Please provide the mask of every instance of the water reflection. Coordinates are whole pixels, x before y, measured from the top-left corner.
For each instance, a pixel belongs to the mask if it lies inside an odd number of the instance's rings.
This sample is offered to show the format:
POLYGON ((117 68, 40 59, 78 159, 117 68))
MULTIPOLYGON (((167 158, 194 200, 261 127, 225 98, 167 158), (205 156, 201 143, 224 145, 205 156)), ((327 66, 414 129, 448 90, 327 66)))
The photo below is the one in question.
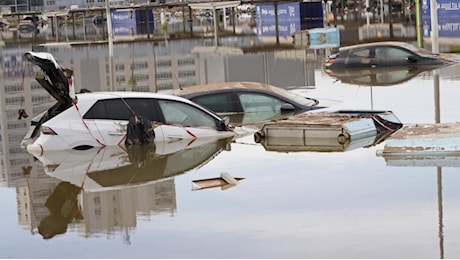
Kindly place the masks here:
POLYGON ((82 209, 78 202, 77 196, 80 192, 80 188, 67 182, 60 182, 55 188, 44 204, 50 214, 41 220, 38 227, 38 231, 44 239, 50 239, 56 235, 65 233, 69 224, 74 221, 78 221, 83 219, 81 212, 82 209))
MULTIPOLYGON (((127 151, 114 152, 114 161, 109 160, 110 164, 119 163, 122 178, 113 183, 102 175, 93 179, 85 174, 92 157, 79 161, 79 153, 59 160, 51 160, 46 171, 41 164, 18 146, 28 128, 29 119, 51 106, 49 96, 33 79, 33 72, 27 67, 23 84, 23 64, 19 57, 33 46, 23 45, 1 50, 3 76, 0 80, 3 113, 1 118, 1 200, 4 219, 0 224, 5 235, 1 256, 9 257, 65 257, 70 254, 85 257, 152 257, 153 250, 161 257, 219 258, 229 242, 242 249, 227 251, 225 257, 236 258, 278 257, 283 258, 358 258, 362 257, 389 258, 437 258, 439 254, 454 258, 458 255, 452 241, 458 240, 459 228, 456 220, 459 197, 455 188, 458 178, 456 168, 440 162, 436 171, 417 165, 428 161, 407 161, 415 167, 391 167, 375 156, 374 149, 351 149, 344 153, 268 153, 261 144, 232 143, 232 151, 214 157, 214 148, 197 153, 211 156, 204 167, 192 152, 184 152, 178 160, 186 162, 194 157, 198 177, 185 174, 174 175, 173 170, 182 167, 167 159, 157 158, 174 177, 130 183, 136 169, 132 164, 127 151), (222 170, 248 177, 238 187, 222 193, 215 190, 191 192, 190 179, 211 177, 222 170), (60 204, 69 205, 72 213, 57 217, 66 226, 65 235, 55 237, 49 241, 42 241, 38 228, 44 219, 55 219, 60 204), (74 200, 46 202, 67 187, 71 192, 83 183, 87 188, 77 195, 78 207, 73 208, 74 200), (68 166, 69 172, 60 178, 53 177, 52 165, 57 173, 68 166), (29 117, 17 120, 18 108, 24 108, 29 117), (190 245, 172 253, 170 244, 190 245), (47 249, 58 240, 63 252, 47 249), (120 247, 118 237, 127 242, 137 246, 120 247), (436 181, 427 172, 439 175, 436 181), (445 202, 436 209, 436 201, 445 202), (449 233, 444 242, 444 231, 449 233), (168 221, 159 220, 163 215, 168 221), (18 244, 29 249, 17 248, 18 244), (72 218, 69 222, 63 216, 72 218)), ((128 81, 131 76, 137 77, 137 85, 131 89, 146 91, 163 91, 192 84, 220 81, 258 81, 279 86, 310 86, 304 89, 310 96, 344 100, 347 109, 369 107, 369 89, 356 86, 343 86, 321 71, 324 50, 265 50, 232 57, 209 54, 189 54, 190 47, 210 44, 206 39, 196 39, 179 43, 171 41, 168 48, 158 43, 119 44, 115 47, 116 89, 129 90, 128 81)), ((377 109, 391 110, 405 123, 458 122, 459 66, 440 69, 438 90, 433 90, 433 72, 422 73, 407 81, 390 88, 374 88, 373 98, 377 109), (435 95, 439 106, 436 112, 434 106, 435 95)), ((99 45, 67 47, 47 46, 47 50, 58 56, 59 60, 79 71, 78 84, 94 90, 107 89, 107 48, 99 45)), ((141 156, 135 165, 148 167, 150 162, 141 156)), ((234 39, 235 46, 241 40, 243 45, 250 40, 234 39)), ((454 157, 444 159, 456 164, 454 157)), ((103 165, 92 163, 90 169, 103 165)), ((156 154, 163 149, 156 146, 156 154)), ((110 173, 109 168, 100 173, 110 173)))
MULTIPOLYGON (((185 143, 163 143, 131 146, 127 151, 122 147, 107 147, 85 151, 65 150, 46 154, 38 158, 43 164, 46 174, 55 178, 56 185, 44 204, 48 213, 42 208, 33 208, 33 211, 43 212, 42 216, 37 216, 38 232, 46 239, 50 239, 56 235, 65 233, 69 226, 85 230, 85 236, 92 236, 98 233, 111 233, 117 230, 126 229, 132 229, 136 227, 136 215, 140 212, 157 214, 164 213, 173 215, 177 209, 175 196, 174 176, 185 173, 197 167, 201 167, 211 160, 228 147, 232 139, 224 139, 217 141, 199 141, 195 144, 185 143)), ((40 206, 40 203, 31 198, 32 205, 40 206)), ((36 189, 35 185, 30 185, 29 190, 36 189)))
POLYGON ((438 206, 438 230, 440 259, 444 259, 444 238, 445 234, 444 229, 444 217, 443 194, 443 168, 460 168, 460 156, 433 156, 384 156, 385 161, 387 166, 400 167, 432 167, 436 169, 437 206, 438 206))
MULTIPOLYGON (((405 155, 395 155, 383 156, 388 166, 399 166, 420 167, 424 167, 428 166, 436 168, 436 180, 438 215, 438 230, 440 259, 444 259, 444 220, 443 197, 443 190, 442 179, 443 167, 460 167, 459 161, 459 157, 455 155, 455 151, 450 156, 442 155, 442 149, 439 151, 434 151, 431 156, 423 155, 421 156, 416 153, 405 155)), ((439 69, 433 69, 433 76, 434 100, 434 125, 437 125, 441 123, 440 90, 440 84, 439 69)), ((425 141, 435 143, 439 142, 436 139, 430 140, 429 133, 425 141)), ((413 142, 412 147, 417 148, 417 142, 413 142)), ((423 139, 423 135, 421 135, 421 139, 423 139)), ((444 137, 438 137, 441 139, 444 137)))
POLYGON ((327 74, 341 81, 342 83, 351 84, 362 86, 391 86, 401 84, 425 72, 429 72, 437 68, 433 67, 420 66, 412 67, 408 66, 406 67, 399 67, 377 68, 360 68, 352 69, 330 70, 326 70, 327 74))

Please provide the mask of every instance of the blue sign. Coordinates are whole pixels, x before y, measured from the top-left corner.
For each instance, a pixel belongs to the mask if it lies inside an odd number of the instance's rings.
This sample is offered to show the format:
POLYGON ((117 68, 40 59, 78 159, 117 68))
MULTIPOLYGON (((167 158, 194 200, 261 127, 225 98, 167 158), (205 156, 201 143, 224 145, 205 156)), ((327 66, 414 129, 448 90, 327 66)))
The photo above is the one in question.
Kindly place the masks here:
POLYGON ((421 6, 422 12, 422 18, 427 17, 429 18, 430 16, 430 1, 428 0, 422 0, 421 6))
POLYGON ((135 26, 136 22, 136 13, 134 10, 130 9, 127 9, 123 10, 115 10, 111 12, 111 16, 112 24, 130 24, 134 26, 135 26))
MULTIPOLYGON (((458 0, 437 0, 437 13, 438 17, 445 17, 443 16, 455 17, 460 18, 460 1, 458 0)), ((424 18, 429 19, 431 14, 431 9, 430 0, 422 0, 421 6, 422 12, 422 18, 424 18)))
POLYGON ((154 19, 152 11, 145 10, 119 9, 111 12, 112 26, 113 31, 114 35, 127 35, 131 36, 139 34, 153 33, 154 29, 154 19))
POLYGON ((460 18, 460 1, 446 0, 437 0, 438 5, 437 9, 438 13, 438 16, 445 17, 449 16, 450 17, 455 17, 460 18))
POLYGON ((275 20, 275 13, 274 6, 272 5, 264 5, 256 4, 255 11, 256 9, 256 18, 259 22, 262 21, 275 20))
POLYGON ((323 28, 324 26, 323 13, 323 6, 321 1, 317 1, 319 2, 302 2, 300 6, 301 20, 301 25, 303 30, 307 29, 316 28, 323 28))
MULTIPOLYGON (((278 26, 278 34, 280 37, 284 37, 291 36, 297 31, 301 30, 301 28, 300 21, 279 21, 278 26)), ((257 24, 257 35, 262 36, 276 36, 276 28, 275 21, 263 21, 257 24)))
MULTIPOLYGON (((300 12, 299 3, 286 3, 284 4, 279 4, 277 10, 278 16, 278 20, 296 20, 300 19, 300 12)), ((256 4, 256 19, 263 21, 268 21, 275 20, 275 6, 272 4, 268 5, 264 4, 256 4)))
MULTIPOLYGON (((297 31, 306 29, 324 27, 323 16, 322 1, 317 2, 303 2, 283 3, 277 5, 278 31, 278 36, 284 37, 287 36, 291 36, 297 31)), ((256 9, 256 20, 257 34, 263 36, 276 36, 275 11, 275 4, 256 4, 255 11, 256 9)))
MULTIPOLYGON (((444 17, 442 19, 438 19, 438 36, 440 37, 453 38, 460 38, 460 21, 458 18, 454 17, 453 18, 447 17, 448 18, 444 17)), ((422 26, 423 36, 424 37, 430 37, 431 35, 431 22, 428 18, 428 20, 423 20, 422 26)))
POLYGON ((115 35, 122 36, 120 35, 129 36, 133 36, 137 34, 136 26, 132 26, 125 24, 114 24, 112 28, 113 30, 113 34, 115 35))
POLYGON ((300 3, 287 3, 283 4, 279 4, 278 7, 278 19, 281 20, 299 20, 300 18, 300 3))
MULTIPOLYGON (((438 33, 438 37, 455 38, 460 38, 460 0, 452 1, 454 0, 437 0, 438 33)), ((431 37, 431 29, 432 28, 430 12, 431 13, 430 0, 422 0, 422 27, 423 37, 431 37)))
POLYGON ((136 12, 137 32, 141 34, 152 33, 153 33, 154 29, 154 16, 151 10, 136 10, 136 12))
POLYGON ((338 28, 318 28, 316 29, 312 29, 307 32, 309 32, 310 48, 319 48, 332 47, 332 48, 336 47, 340 47, 340 33, 338 28))

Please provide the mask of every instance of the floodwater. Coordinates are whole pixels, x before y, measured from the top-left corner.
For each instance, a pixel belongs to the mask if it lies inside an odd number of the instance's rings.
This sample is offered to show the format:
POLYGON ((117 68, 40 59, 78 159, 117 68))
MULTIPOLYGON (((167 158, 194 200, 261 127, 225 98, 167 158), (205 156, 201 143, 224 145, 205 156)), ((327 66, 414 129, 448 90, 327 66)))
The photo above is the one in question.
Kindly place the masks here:
MULTIPOLYGON (((460 258, 460 189, 460 164, 457 157, 449 158, 450 165, 408 161, 407 166, 396 165, 375 154, 385 143, 365 148, 361 147, 338 152, 276 152, 256 142, 250 134, 231 142, 210 143, 185 150, 180 147, 156 147, 154 158, 149 160, 138 155, 130 156, 117 150, 57 154, 62 163, 47 174, 40 163, 18 148, 20 140, 9 140, 9 146, 2 145, 2 177, 0 191, 1 258, 460 258), (238 185, 197 190, 193 181, 219 177, 223 172, 242 179, 238 185), (104 163, 118 165, 116 170, 90 173, 104 163)), ((459 122, 458 99, 460 95, 460 66, 452 66, 438 70, 439 79, 431 72, 424 72, 405 82, 390 86, 367 86, 344 83, 324 73, 321 68, 283 50, 223 57, 219 55, 205 58, 209 69, 216 64, 226 64, 224 69, 215 70, 226 80, 259 80, 285 87, 297 86, 300 93, 313 97, 342 100, 341 108, 391 110, 404 123, 459 122), (238 64, 252 65, 252 74, 248 72, 238 64)), ((53 46, 49 51, 57 53, 58 58, 67 62, 65 55, 71 55, 73 64, 92 65, 92 48, 81 48, 86 56, 70 49, 61 50, 53 46), (78 64, 77 57, 88 60, 78 64)), ((209 71, 198 75, 214 81, 217 73, 209 71)), ((10 131, 2 124, 3 142, 10 131)), ((324 57, 320 56, 312 59, 322 61, 324 57)))

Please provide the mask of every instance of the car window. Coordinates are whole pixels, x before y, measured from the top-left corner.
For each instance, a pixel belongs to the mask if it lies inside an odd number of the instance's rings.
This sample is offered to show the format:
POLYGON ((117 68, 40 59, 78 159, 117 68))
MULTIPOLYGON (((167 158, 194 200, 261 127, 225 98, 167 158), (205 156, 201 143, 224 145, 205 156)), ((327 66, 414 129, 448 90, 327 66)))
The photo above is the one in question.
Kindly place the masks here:
POLYGON ((287 103, 277 98, 261 94, 251 93, 243 93, 239 95, 240 102, 243 108, 244 114, 243 118, 242 123, 247 123, 260 122, 277 118, 281 115, 281 104, 287 103))
POLYGON ((176 101, 168 100, 159 100, 159 105, 162 111, 165 123, 172 124, 186 125, 195 126, 217 127, 217 120, 209 114, 191 105, 184 103, 176 101))
POLYGON ((376 79, 377 83, 385 83, 383 84, 397 83, 402 81, 408 78, 409 71, 405 70, 400 70, 402 71, 397 71, 384 73, 380 73, 376 74, 376 79))
POLYGON ((285 103, 284 101, 274 97, 262 94, 254 93, 242 93, 238 95, 241 105, 243 109, 244 113, 253 112, 260 112, 273 111, 275 114, 281 110, 281 105, 285 103))
POLYGON ((239 110, 234 101, 232 98, 232 93, 220 93, 218 94, 211 94, 192 98, 192 101, 208 108, 213 111, 217 113, 230 112, 238 112, 239 110))
POLYGON ((373 83, 373 77, 369 75, 367 75, 363 76, 357 77, 352 81, 356 84, 360 84, 369 85, 371 83, 373 83))
POLYGON ((411 55, 411 53, 402 49, 398 48, 390 47, 377 47, 375 50, 375 57, 378 58, 405 58, 411 55))
POLYGON ((112 99, 100 100, 95 103, 83 117, 85 119, 99 119, 122 120, 128 120, 134 114, 141 115, 153 121, 159 121, 155 109, 154 104, 154 100, 150 99, 140 98, 128 98, 122 99, 118 98, 116 99, 112 99))
POLYGON ((361 49, 363 50, 359 50, 353 51, 353 55, 355 55, 361 57, 366 57, 366 58, 370 56, 370 50, 368 49, 361 49))

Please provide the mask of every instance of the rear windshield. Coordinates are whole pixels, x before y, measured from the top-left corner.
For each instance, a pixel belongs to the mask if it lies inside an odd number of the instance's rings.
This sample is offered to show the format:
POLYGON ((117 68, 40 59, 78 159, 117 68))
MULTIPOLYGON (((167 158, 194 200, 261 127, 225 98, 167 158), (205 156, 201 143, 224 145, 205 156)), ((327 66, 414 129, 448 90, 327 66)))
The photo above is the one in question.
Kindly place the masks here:
POLYGON ((316 105, 316 101, 299 95, 297 94, 281 88, 270 86, 271 90, 276 93, 282 96, 284 96, 300 104, 307 106, 314 106, 316 105))

